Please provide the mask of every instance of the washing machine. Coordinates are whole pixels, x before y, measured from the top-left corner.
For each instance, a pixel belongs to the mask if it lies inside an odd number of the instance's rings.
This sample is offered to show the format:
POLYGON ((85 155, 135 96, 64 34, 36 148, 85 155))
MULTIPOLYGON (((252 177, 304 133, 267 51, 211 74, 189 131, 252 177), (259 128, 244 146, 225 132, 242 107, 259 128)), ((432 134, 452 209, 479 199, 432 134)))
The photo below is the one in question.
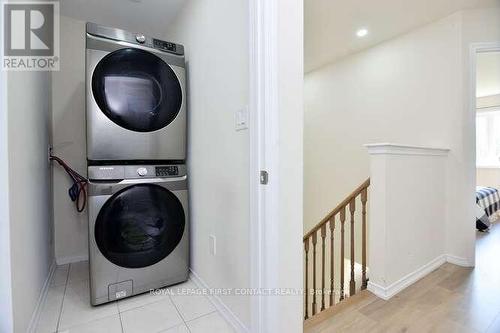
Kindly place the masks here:
POLYGON ((183 45, 157 39, 138 33, 133 33, 122 30, 100 26, 92 23, 87 23, 86 30, 86 112, 87 134, 87 157, 90 163, 104 161, 142 161, 137 163, 160 161, 184 161, 186 157, 186 75, 183 45))
POLYGON ((189 250, 188 196, 186 165, 102 165, 88 167, 89 184, 88 189, 90 286, 91 304, 96 305, 150 291, 154 289, 179 283, 188 280, 189 250))

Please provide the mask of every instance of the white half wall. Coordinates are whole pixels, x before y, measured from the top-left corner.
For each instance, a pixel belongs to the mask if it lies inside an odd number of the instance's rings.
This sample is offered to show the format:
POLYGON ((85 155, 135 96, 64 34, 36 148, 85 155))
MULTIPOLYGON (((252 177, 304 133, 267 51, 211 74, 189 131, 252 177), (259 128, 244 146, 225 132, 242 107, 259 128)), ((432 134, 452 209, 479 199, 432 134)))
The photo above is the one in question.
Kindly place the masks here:
POLYGON ((378 296, 387 299, 436 268, 446 260, 446 206, 446 171, 448 150, 387 144, 373 144, 367 146, 370 156, 371 198, 369 202, 369 230, 368 251, 370 266, 369 289, 378 296))
MULTIPOLYGON (((220 0, 215 4, 209 0, 188 0, 176 19, 165 30, 164 38, 185 45, 188 79, 188 173, 190 196, 191 270, 211 288, 250 288, 250 268, 249 181, 249 130, 235 131, 235 113, 248 105, 249 75, 248 0, 220 0), (215 255, 210 254, 210 235, 216 236, 217 251, 215 255)), ((220 296, 222 301, 241 324, 239 328, 244 330, 250 327, 250 298, 245 296, 220 296)))

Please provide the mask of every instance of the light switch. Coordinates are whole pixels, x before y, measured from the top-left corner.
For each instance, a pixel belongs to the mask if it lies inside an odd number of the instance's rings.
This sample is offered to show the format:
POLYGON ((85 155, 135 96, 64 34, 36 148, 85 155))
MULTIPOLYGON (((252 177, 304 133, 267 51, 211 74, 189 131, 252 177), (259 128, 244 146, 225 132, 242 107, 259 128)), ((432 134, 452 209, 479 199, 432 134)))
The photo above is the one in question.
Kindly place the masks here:
POLYGON ((246 106, 236 111, 235 118, 235 127, 236 131, 240 131, 243 130, 248 129, 248 106, 246 106))

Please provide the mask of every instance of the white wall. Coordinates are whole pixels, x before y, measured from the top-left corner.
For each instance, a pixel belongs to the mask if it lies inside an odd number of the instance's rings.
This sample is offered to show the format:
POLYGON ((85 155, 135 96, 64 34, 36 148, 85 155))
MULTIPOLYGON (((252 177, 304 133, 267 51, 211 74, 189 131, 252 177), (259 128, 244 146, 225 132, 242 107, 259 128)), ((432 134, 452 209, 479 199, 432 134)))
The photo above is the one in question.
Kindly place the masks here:
POLYGON ((0 332, 12 332, 13 326, 11 276, 10 233, 9 204, 8 146, 8 126, 6 82, 6 71, 0 71, 0 254, 0 286, 0 313, 2 313, 2 319, 0 322, 0 332))
POLYGON ((8 109, 8 156, 10 236, 13 318, 15 332, 26 332, 32 315, 49 272, 49 268, 53 260, 53 256, 51 244, 52 238, 50 182, 50 168, 47 155, 50 133, 51 83, 50 72, 9 72, 8 77, 7 97, 8 109))
POLYGON ((477 60, 476 77, 477 81, 476 94, 477 97, 482 97, 496 95, 500 95, 500 52, 489 52, 478 54, 477 60))
POLYGON ((304 224, 306 231, 321 219, 345 197, 369 176, 369 157, 363 144, 377 142, 392 142, 434 146, 446 146, 450 127, 449 118, 460 106, 458 91, 455 82, 459 81, 460 47, 458 36, 460 29, 459 16, 454 15, 424 28, 350 57, 320 70, 309 73, 305 78, 305 170, 304 174, 305 184, 305 220, 304 224))
MULTIPOLYGON (((86 175, 86 138, 85 115, 85 22, 62 16, 60 20, 61 55, 60 71, 53 73, 52 92, 53 105, 52 120, 53 142, 53 153, 63 159, 73 168, 83 175, 86 175)), ((87 209, 82 213, 78 213, 68 195, 68 189, 72 183, 65 171, 54 163, 53 172, 53 202, 55 233, 55 256, 58 264, 83 260, 88 257, 88 234, 87 209)))
POLYGON ((472 42, 500 41, 500 15, 497 9, 462 11, 424 27, 306 75, 305 83, 305 229, 307 229, 368 176, 368 156, 361 144, 373 142, 393 142, 429 146, 449 147, 451 151, 448 158, 447 173, 447 195, 441 206, 447 211, 446 252, 469 264, 474 263, 474 194, 475 178, 474 115, 470 108, 469 48, 472 42))
POLYGON ((478 186, 482 186, 500 188, 500 168, 496 168, 494 167, 490 168, 482 167, 476 169, 476 183, 478 186))
MULTIPOLYGON (((215 3, 207 0, 192 0, 187 2, 177 19, 166 29, 165 38, 185 45, 186 59, 188 63, 188 166, 190 189, 191 261, 191 267, 210 287, 237 288, 249 287, 249 278, 249 136, 248 131, 235 131, 235 111, 248 104, 248 0, 225 0, 215 3), (217 254, 213 257, 209 252, 209 234, 217 237, 217 254)), ((221 299, 248 328, 250 322, 250 301, 248 297, 228 296, 221 299)))

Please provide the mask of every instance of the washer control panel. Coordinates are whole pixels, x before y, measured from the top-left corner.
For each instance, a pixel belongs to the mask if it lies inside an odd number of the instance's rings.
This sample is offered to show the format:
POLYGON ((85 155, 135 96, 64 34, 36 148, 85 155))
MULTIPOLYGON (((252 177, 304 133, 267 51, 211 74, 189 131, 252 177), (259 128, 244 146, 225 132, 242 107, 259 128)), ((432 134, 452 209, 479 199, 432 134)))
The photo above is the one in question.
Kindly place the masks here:
POLYGON ((157 166, 155 169, 157 178, 158 177, 162 177, 177 176, 179 175, 179 171, 178 166, 174 165, 170 165, 172 166, 157 166))
POLYGON ((152 178, 168 178, 181 177, 186 175, 187 171, 186 165, 182 164, 171 164, 169 165, 112 165, 90 166, 88 168, 88 176, 90 180, 120 180, 129 179, 152 178))
POLYGON ((153 39, 153 46, 158 49, 175 53, 177 51, 177 47, 175 43, 164 41, 156 39, 153 39))

